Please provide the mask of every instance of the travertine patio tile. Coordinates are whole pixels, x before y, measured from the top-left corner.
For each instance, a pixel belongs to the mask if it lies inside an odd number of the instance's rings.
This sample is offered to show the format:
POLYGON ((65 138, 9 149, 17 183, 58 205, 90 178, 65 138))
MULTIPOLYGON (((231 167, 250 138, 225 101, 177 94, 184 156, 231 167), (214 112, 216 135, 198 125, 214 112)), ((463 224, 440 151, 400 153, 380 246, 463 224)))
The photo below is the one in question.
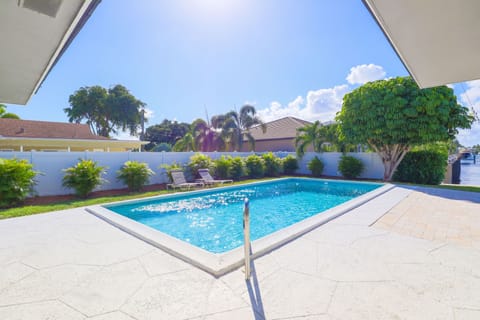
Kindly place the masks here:
POLYGON ((138 261, 134 260, 103 268, 85 278, 74 287, 60 297, 60 300, 80 311, 88 316, 93 316, 117 310, 144 283, 147 278, 145 271, 138 261))
POLYGON ((398 282, 407 286, 412 289, 417 293, 453 307, 464 308, 474 308, 480 306, 480 279, 469 275, 460 273, 453 267, 449 267, 437 264, 395 264, 389 266, 392 274, 398 282))
POLYGON ((271 255, 277 262, 280 267, 283 268, 302 273, 314 275, 316 274, 317 258, 317 243, 311 240, 301 238, 291 242, 287 245, 280 248, 271 253, 271 255))
POLYGON ((384 263, 376 259, 366 259, 362 252, 358 250, 346 247, 342 247, 329 245, 319 244, 318 249, 318 254, 317 275, 331 280, 340 281, 383 281, 393 279, 384 263))
POLYGON ((139 319, 184 319, 206 314, 208 309, 216 309, 212 312, 218 312, 225 311, 237 308, 245 307, 245 301, 238 297, 225 285, 202 271, 192 269, 163 275, 152 278, 143 285, 129 300, 121 309, 123 311, 139 319), (214 301, 216 297, 225 303, 223 306, 219 303, 218 305, 209 305, 209 301, 214 301), (214 296, 209 295, 213 292, 214 296))
POLYGON ((258 292, 258 295, 254 295, 254 300, 257 304, 262 306, 267 319, 285 319, 312 314, 319 314, 326 313, 327 309, 336 286, 336 282, 310 276, 287 270, 282 269, 266 279, 259 279, 259 283, 257 289, 253 286, 252 291, 243 294, 244 300, 250 300, 253 292, 258 292))
POLYGON ((243 308, 226 311, 227 312, 217 313, 204 316, 206 317, 202 317, 199 319, 206 320, 226 320, 224 319, 233 320, 248 320, 253 319, 257 320, 264 319, 260 314, 254 314, 254 312, 251 307, 245 307, 247 308, 243 308))
POLYGON ((429 298, 395 282, 356 282, 354 283, 339 283, 329 308, 328 313, 338 319, 360 319, 365 320, 376 319, 380 320, 395 319, 423 320, 428 319, 453 319, 453 310, 449 307, 429 298))
POLYGON ((355 225, 346 225, 330 224, 326 224, 326 225, 316 229, 306 234, 303 238, 312 240, 321 243, 323 243, 348 246, 360 239, 373 237, 387 233, 387 231, 377 229, 365 226, 355 225))
POLYGON ((476 277, 480 278, 480 251, 473 250, 461 246, 449 245, 445 245, 435 250, 430 254, 433 260, 437 263, 445 266, 454 267, 458 271, 462 271, 465 273, 470 274, 476 277))
POLYGON ((87 319, 92 320, 137 320, 122 312, 116 311, 113 312, 107 313, 102 315, 96 316, 87 319))
POLYGON ((12 263, 8 265, 1 269, 0 276, 0 291, 6 287, 23 278, 24 278, 36 270, 32 268, 20 263, 12 263))
POLYGON ((441 246, 441 244, 428 241, 422 239, 418 239, 392 233, 390 233, 371 239, 360 239, 352 245, 352 248, 357 249, 363 257, 369 260, 373 260, 382 261, 388 263, 434 263, 434 259, 429 256, 429 252, 441 246))
POLYGON ((464 309, 455 309, 454 312, 455 316, 455 320, 476 320, 480 319, 480 309, 476 310, 464 309))
POLYGON ((36 271, 10 286, 0 292, 0 306, 3 306, 15 304, 35 302, 56 299, 66 292, 70 290, 87 277, 98 270, 98 267, 86 266, 65 265, 52 268, 36 271))
POLYGON ((47 301, 43 302, 39 302, 27 304, 14 305, 6 307, 0 307, 0 319, 5 320, 51 320, 58 319, 81 320, 87 319, 83 315, 58 301, 47 301))
MULTIPOLYGON (((258 279, 265 279, 269 277, 276 272, 281 268, 277 257, 271 253, 252 260, 252 267, 251 265, 252 274, 255 273, 258 279)), ((241 268, 233 271, 221 277, 220 280, 224 283, 236 293, 238 294, 242 294, 248 290, 245 280, 244 267, 242 266, 241 268)))
POLYGON ((147 272, 149 276, 155 276, 167 273, 175 272, 188 269, 195 268, 191 265, 166 253, 159 249, 156 249, 138 258, 141 263, 147 272))

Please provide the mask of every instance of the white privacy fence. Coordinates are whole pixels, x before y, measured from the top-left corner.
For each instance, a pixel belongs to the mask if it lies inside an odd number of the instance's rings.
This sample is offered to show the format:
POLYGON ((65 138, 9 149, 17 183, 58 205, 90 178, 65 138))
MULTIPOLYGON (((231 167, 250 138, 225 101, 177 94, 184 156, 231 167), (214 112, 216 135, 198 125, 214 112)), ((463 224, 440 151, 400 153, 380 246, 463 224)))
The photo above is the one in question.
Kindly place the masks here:
MULTIPOLYGON (((96 190, 108 190, 126 188, 123 184, 116 179, 116 173, 127 160, 145 162, 156 174, 150 178, 150 184, 166 183, 168 179, 162 165, 175 163, 186 164, 195 152, 76 152, 0 152, 0 158, 12 158, 25 159, 34 165, 35 170, 41 172, 37 177, 36 194, 40 196, 49 195, 58 195, 71 194, 74 190, 62 188, 63 169, 73 166, 81 159, 92 159, 102 166, 106 167, 106 173, 103 177, 108 181, 96 190)), ((338 163, 342 154, 334 152, 308 153, 299 161, 299 174, 309 174, 307 167, 308 162, 316 155, 325 164, 323 175, 334 176, 340 176, 338 169, 338 163)), ((380 158, 374 153, 349 153, 360 160, 365 164, 365 169, 361 176, 362 178, 381 179, 383 175, 383 166, 380 158)), ((215 160, 223 155, 246 157, 252 154, 251 152, 202 152, 215 160)), ((294 153, 284 152, 276 152, 277 156, 283 158, 290 154, 295 155, 294 153)))

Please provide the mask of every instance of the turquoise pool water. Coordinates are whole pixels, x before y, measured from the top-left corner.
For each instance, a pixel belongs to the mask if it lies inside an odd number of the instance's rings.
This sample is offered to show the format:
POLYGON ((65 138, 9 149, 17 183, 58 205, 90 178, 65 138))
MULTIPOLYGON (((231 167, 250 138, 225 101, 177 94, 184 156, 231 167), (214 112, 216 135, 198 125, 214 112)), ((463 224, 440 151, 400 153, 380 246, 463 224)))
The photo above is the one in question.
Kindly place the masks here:
POLYGON ((213 253, 222 253, 243 245, 243 205, 245 197, 250 199, 251 237, 252 241, 260 238, 338 205, 382 186, 382 184, 368 183, 360 183, 312 179, 291 178, 261 183, 209 190, 200 193, 190 194, 183 194, 119 205, 105 206, 110 210, 184 241, 213 253))

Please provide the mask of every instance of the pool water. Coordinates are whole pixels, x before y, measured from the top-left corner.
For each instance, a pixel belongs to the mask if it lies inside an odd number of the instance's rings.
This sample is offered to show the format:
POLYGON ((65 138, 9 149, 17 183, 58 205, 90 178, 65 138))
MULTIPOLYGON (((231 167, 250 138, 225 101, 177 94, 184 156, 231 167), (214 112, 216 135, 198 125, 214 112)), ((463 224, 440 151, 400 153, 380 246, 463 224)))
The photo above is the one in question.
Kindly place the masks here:
POLYGON ((209 190, 205 192, 193 194, 178 195, 151 200, 119 205, 105 206, 110 210, 184 241, 213 253, 223 253, 243 245, 243 206, 245 197, 250 200, 250 217, 251 241, 255 240, 329 209, 382 186, 382 184, 368 183, 360 183, 314 179, 300 179, 292 178, 263 183, 209 190))

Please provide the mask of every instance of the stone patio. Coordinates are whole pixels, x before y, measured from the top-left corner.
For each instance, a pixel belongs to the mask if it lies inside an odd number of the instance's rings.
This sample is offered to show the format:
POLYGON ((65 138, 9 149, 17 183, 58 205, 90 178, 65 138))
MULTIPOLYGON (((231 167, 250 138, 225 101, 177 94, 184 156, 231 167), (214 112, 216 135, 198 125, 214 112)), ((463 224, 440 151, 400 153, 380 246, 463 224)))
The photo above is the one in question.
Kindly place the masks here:
POLYGON ((478 238, 480 227, 480 194, 435 189, 398 187, 268 254, 253 261, 253 278, 246 282, 241 268, 218 279, 121 231, 88 213, 83 208, 0 221, 0 319, 93 319, 97 320, 156 319, 321 319, 480 319, 480 248, 478 238))

